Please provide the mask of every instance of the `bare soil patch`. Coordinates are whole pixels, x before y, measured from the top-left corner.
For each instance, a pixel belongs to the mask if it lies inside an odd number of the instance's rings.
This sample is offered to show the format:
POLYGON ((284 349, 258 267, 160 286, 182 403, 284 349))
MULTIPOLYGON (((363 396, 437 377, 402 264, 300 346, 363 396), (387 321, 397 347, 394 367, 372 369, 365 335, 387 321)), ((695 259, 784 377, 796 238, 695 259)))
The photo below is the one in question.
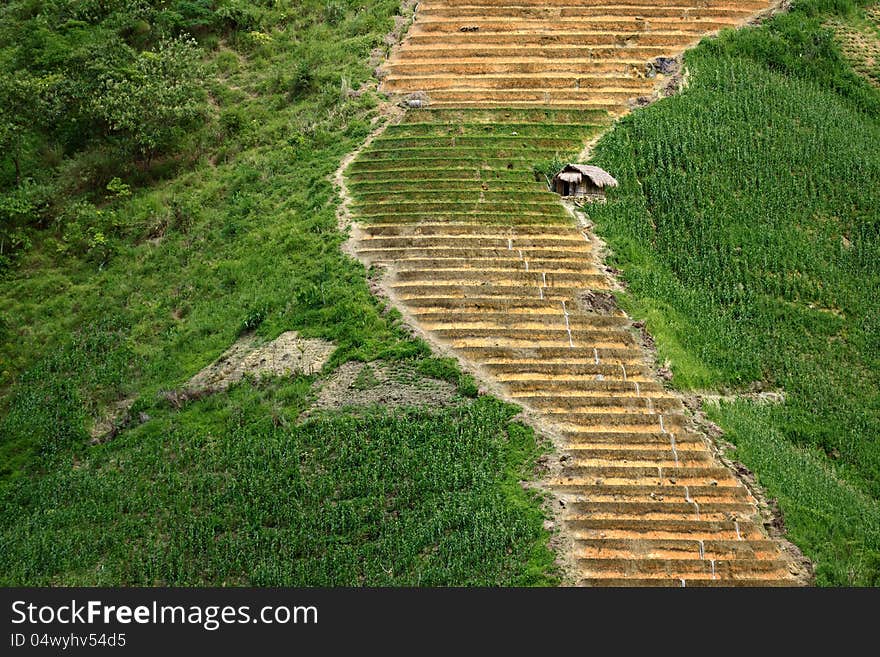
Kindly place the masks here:
POLYGON ((286 375, 301 373, 307 375, 319 373, 335 349, 335 344, 324 340, 300 338, 296 331, 287 331, 268 343, 261 343, 259 338, 252 335, 244 336, 235 343, 213 363, 191 378, 187 385, 189 391, 211 390, 215 391, 224 390, 247 375, 256 377, 286 375))
POLYGON ((426 407, 446 407, 459 401, 456 385, 419 374, 412 366, 399 363, 389 363, 380 361, 370 363, 350 362, 342 365, 326 379, 316 384, 317 394, 313 406, 299 419, 304 420, 318 412, 344 409, 380 407, 386 409, 421 406, 426 407))

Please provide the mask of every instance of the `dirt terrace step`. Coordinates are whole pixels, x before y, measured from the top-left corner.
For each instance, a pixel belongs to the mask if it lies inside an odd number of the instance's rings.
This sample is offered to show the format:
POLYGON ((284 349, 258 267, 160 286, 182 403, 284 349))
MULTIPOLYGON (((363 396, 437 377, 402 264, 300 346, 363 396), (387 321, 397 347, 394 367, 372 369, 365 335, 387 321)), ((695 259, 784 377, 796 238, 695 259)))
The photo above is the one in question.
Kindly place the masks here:
MULTIPOLYGON (((714 461, 704 452, 681 452, 674 456, 671 451, 648 452, 645 457, 637 457, 634 452, 628 456, 621 456, 617 455, 623 450, 600 450, 591 450, 595 452, 592 459, 589 454, 579 458, 570 457, 566 464, 569 469, 586 468, 625 467, 630 468, 648 467, 675 468, 695 468, 709 465, 714 461)), ((699 518, 698 509, 695 516, 699 518)))
MULTIPOLYGON (((435 106, 442 102, 449 104, 455 101, 491 103, 546 103, 561 102, 576 103, 580 105, 603 107, 607 104, 625 102, 630 98, 647 93, 654 86, 649 82, 645 82, 645 89, 616 87, 609 87, 596 89, 552 88, 537 87, 533 88, 491 88, 481 85, 470 87, 463 86, 439 89, 427 89, 430 93, 430 105, 435 106)), ((402 91, 426 91, 421 87, 417 85, 408 87, 402 91)))
MULTIPOLYGON (((392 64, 401 59, 405 55, 407 59, 415 60, 425 53, 457 47, 462 47, 462 56, 474 56, 469 49, 484 49, 488 54, 494 52, 489 48, 503 48, 514 49, 518 45, 524 48, 563 46, 588 47, 599 46, 624 48, 630 46, 648 47, 652 46, 663 47, 668 51, 680 50, 700 38, 698 34, 673 30, 655 30, 648 32, 639 30, 633 25, 626 29, 616 29, 607 25, 593 31, 573 29, 564 31, 559 29, 538 29, 530 31, 506 32, 492 32, 481 29, 478 39, 471 33, 446 33, 441 35, 416 31, 407 37, 399 54, 391 60, 392 64)), ((571 56, 575 56, 579 51, 571 51, 571 56)), ((519 56, 524 56, 527 51, 523 51, 519 56)), ((568 56, 564 54, 562 60, 568 56)))
POLYGON ((502 108, 488 111, 446 110, 439 112, 423 109, 402 117, 400 123, 388 127, 385 134, 392 138, 400 137, 445 138, 453 136, 477 136, 482 137, 503 136, 520 136, 530 138, 542 138, 580 140, 585 132, 598 133, 607 123, 607 117, 595 112, 537 112, 525 111, 512 113, 502 108))
MULTIPOLYGON (((522 259, 567 262, 571 261, 571 254, 551 249, 530 249, 523 251, 522 257, 516 252, 511 253, 505 250, 491 248, 483 249, 477 249, 432 247, 422 248, 403 246, 399 247, 363 248, 356 250, 361 257, 378 262, 388 262, 395 263, 408 259, 423 259, 427 260, 442 259, 466 259, 470 256, 479 260, 508 260, 514 263, 521 263, 522 259)), ((521 298, 523 294, 513 294, 510 299, 521 298)))
MULTIPOLYGON (((669 434, 656 431, 629 431, 622 428, 606 429, 590 427, 584 427, 578 432, 567 432, 566 441, 569 449, 582 445, 611 446, 653 447, 662 450, 668 454, 672 444, 672 440, 669 434)), ((685 431, 674 434, 676 449, 686 450, 691 449, 705 449, 705 444, 701 436, 685 431)), ((554 416, 548 415, 548 419, 552 420, 554 416)))
MULTIPOLYGON (((549 361, 578 362, 592 361, 617 363, 622 362, 644 362, 644 356, 636 346, 627 348, 553 347, 539 347, 524 349, 508 349, 497 347, 471 348, 465 352, 467 356, 477 361, 486 363, 493 359, 533 359, 549 361)), ((541 303, 545 302, 535 299, 524 300, 496 299, 499 304, 511 304, 515 307, 530 302, 541 303)), ((458 303, 473 303, 482 304, 495 299, 475 299, 459 300, 458 303)), ((652 384, 652 388, 643 386, 641 391, 656 390, 664 390, 659 384, 652 384)), ((421 306, 427 306, 436 302, 427 298, 416 302, 421 306)), ((634 394, 635 390, 632 385, 626 385, 621 387, 634 394)), ((614 390, 615 394, 621 392, 619 388, 614 390)))
POLYGON ((368 217, 358 216, 365 226, 375 223, 398 223, 402 225, 416 225, 426 221, 440 223, 444 222, 459 223, 464 220, 477 220, 488 227, 507 228, 516 229, 533 225, 545 225, 549 222, 557 221, 560 228, 571 228, 570 218, 562 208, 555 214, 497 212, 481 209, 473 210, 469 212, 447 213, 432 213, 428 215, 424 213, 402 213, 378 215, 368 217))
MULTIPOLYGON (((655 457, 667 460, 672 453, 673 442, 668 434, 646 431, 631 431, 625 426, 612 425, 609 431, 597 427, 594 432, 574 434, 566 437, 562 461, 566 466, 585 465, 579 459, 581 453, 594 457, 600 454, 595 450, 607 450, 609 454, 613 452, 615 458, 629 459, 626 465, 634 465, 636 460, 655 457), (633 452, 632 460, 627 456, 627 452, 633 452)), ((689 453, 703 452, 708 454, 708 448, 704 442, 687 433, 683 433, 685 440, 680 440, 675 436, 675 454, 679 459, 679 465, 685 464, 689 453)), ((549 422, 558 422, 553 416, 548 416, 549 422)), ((656 466, 657 462, 649 465, 656 466)))
MULTIPOLYGON (((434 72, 456 66, 463 59, 481 61, 490 66, 504 66, 518 58, 527 58, 547 66, 565 66, 567 62, 595 61, 599 71, 604 63, 612 70, 618 70, 619 62, 628 62, 644 71, 648 60, 667 55, 683 47, 676 43, 666 43, 658 45, 648 45, 631 35, 597 34, 581 39, 560 39, 572 43, 561 43, 546 38, 537 40, 525 37, 516 44, 496 43, 484 43, 477 46, 464 43, 444 45, 438 44, 408 46, 408 54, 404 59, 396 58, 382 66, 386 72, 403 72, 428 67, 434 72)), ((692 35, 682 35, 671 40, 685 44, 693 40, 692 35)))
POLYGON ((695 467, 669 466, 665 467, 651 466, 638 466, 620 465, 612 466, 566 467, 560 473, 561 479, 571 478, 586 479, 592 477, 594 482, 608 480, 614 483, 645 483, 649 481, 661 481, 689 486, 694 485, 710 485, 713 481, 718 482, 733 475, 725 468, 718 465, 714 465, 695 467))
MULTIPOLYGON (((489 314, 484 316, 479 313, 460 314, 456 313, 423 313, 418 315, 421 324, 430 330, 443 327, 453 328, 498 329, 514 328, 519 329, 540 329, 547 328, 556 329, 564 326, 564 316, 560 313, 556 315, 489 314)), ((503 375, 513 375, 514 379, 523 374, 528 375, 533 371, 539 370, 540 364, 533 365, 529 362, 494 364, 488 367, 499 376, 499 380, 504 380, 503 375)), ((592 367, 596 373, 610 376, 621 371, 621 367, 610 364, 600 365, 582 363, 581 367, 592 367)), ((583 328, 606 328, 620 325, 608 322, 583 328)), ((630 374, 635 378, 642 373, 634 369, 630 374)))
POLYGON ((465 18, 492 19, 506 19, 555 20, 560 18, 583 17, 633 17, 674 19, 683 17, 720 19, 718 18, 739 19, 750 16, 754 10, 731 3, 726 6, 703 7, 680 1, 676 4, 655 6, 645 3, 640 5, 611 3, 601 5, 580 7, 571 5, 551 7, 536 5, 529 6, 514 2, 509 4, 490 6, 482 5, 421 7, 418 14, 420 21, 441 19, 460 20, 465 18))
POLYGON ((416 89, 428 92, 445 91, 486 90, 512 90, 535 91, 567 90, 574 89, 605 95, 626 93, 633 95, 652 89, 655 81, 647 78, 624 73, 601 75, 573 72, 555 73, 548 72, 528 74, 462 74, 458 72, 449 72, 441 69, 436 75, 406 74, 396 71, 387 76, 383 81, 383 87, 386 92, 391 92, 410 89, 416 89))
POLYGON ((449 211, 441 212, 419 211, 415 208, 409 212, 390 212, 386 210, 375 214, 363 213, 358 213, 359 219, 367 223, 374 222, 380 223, 398 222, 402 224, 415 224, 426 221, 448 221, 453 222, 465 219, 484 221, 487 226, 510 226, 543 224, 552 219, 556 219, 562 224, 565 217, 563 209, 555 213, 526 210, 515 210, 500 211, 490 204, 471 204, 470 208, 463 207, 460 211, 449 211))
MULTIPOLYGON (((546 342, 555 342, 559 344, 569 344, 569 336, 576 345, 581 346, 588 344, 630 344, 633 339, 627 332, 597 329, 571 331, 570 335, 566 330, 505 328, 497 329, 466 329, 446 328, 432 331, 437 335, 451 340, 474 339, 482 338, 501 341, 522 341, 536 345, 546 342)), ((537 378, 532 381, 510 381, 509 386, 529 386, 536 384, 546 388, 560 385, 567 387, 589 386, 602 380, 590 379, 559 379, 537 378)), ((545 288, 551 292, 554 288, 545 288)))
MULTIPOLYGON (((514 393, 514 397, 521 396, 516 394, 525 392, 530 396, 540 393, 546 395, 551 392, 560 397, 580 397, 586 394, 595 395, 610 392, 629 394, 638 397, 645 393, 666 390, 656 381, 624 381, 623 377, 613 377, 607 376, 603 378, 559 379, 536 378, 532 381, 509 381, 506 386, 514 393)), ((602 333, 594 331, 584 333, 578 337, 573 336, 576 347, 594 344, 599 347, 608 346, 630 345, 633 338, 626 333, 602 333), (591 337, 597 342, 589 343, 591 337)), ((533 346, 552 346, 537 344, 533 346)), ((552 336, 558 339, 559 335, 552 336)))
POLYGON ((576 249, 569 245, 560 248, 556 246, 528 246, 518 245, 515 250, 507 244, 487 244, 482 240, 474 240, 472 245, 465 242, 457 244, 444 243, 427 245, 420 243, 407 244, 398 240, 378 243, 367 238, 359 241, 363 245, 358 251, 385 252, 397 258, 405 256, 416 258, 472 258, 512 259, 520 262, 523 258, 559 261, 570 261, 576 258, 589 258, 592 250, 592 243, 584 241, 580 247, 576 249))
POLYGON ((574 532, 576 538, 607 539, 671 539, 712 540, 767 540, 760 524, 749 520, 737 521, 670 520, 579 519, 565 521, 566 525, 574 532))
MULTIPOLYGON (((565 455, 568 459, 565 463, 567 468, 585 468, 626 467, 636 468, 641 467, 685 468, 704 467, 712 464, 711 456, 705 451, 688 452, 682 451, 677 454, 677 461, 670 450, 632 450, 614 449, 610 450, 592 449, 584 449, 585 455, 581 456, 571 456, 575 452, 567 451, 565 455), (639 456, 643 451, 645 456, 639 456)), ((694 507, 691 512, 696 512, 696 517, 700 518, 698 510, 694 507)))
MULTIPOLYGON (((364 193, 356 192, 357 202, 352 204, 352 209, 376 205, 383 208, 385 204, 395 204, 406 203, 423 205, 427 203, 496 203, 502 207, 512 206, 516 204, 545 204, 549 201, 558 201, 544 185, 534 184, 531 188, 520 191, 502 190, 489 190, 489 185, 483 183, 484 189, 479 181, 472 180, 469 187, 444 192, 438 191, 433 192, 427 187, 402 191, 384 190, 364 193)), ((554 207, 554 213, 559 209, 554 207)))
MULTIPOLYGON (((567 410, 560 412, 545 412, 546 416, 556 424, 564 427, 566 434, 576 437, 586 433, 595 433, 605 430, 600 427, 612 427, 616 430, 632 433, 643 432, 654 434, 665 435, 668 443, 673 442, 678 434, 687 432, 686 427, 689 419, 681 413, 664 414, 641 410, 628 410, 623 408, 616 412, 606 410, 595 412, 583 412, 567 410)), ((537 383, 527 379, 521 379, 526 385, 537 383)), ((500 380, 505 383, 514 383, 508 381, 500 380)))
POLYGON ((517 203, 543 203, 559 200, 544 184, 536 182, 529 187, 516 191, 502 188, 494 189, 488 184, 472 179, 470 189, 437 190, 426 187, 396 191, 383 188, 367 192, 358 192, 358 202, 353 207, 367 204, 400 203, 404 202, 419 203, 473 202, 478 201, 484 202, 495 201, 506 204, 517 203))
POLYGON ((752 559, 746 558, 729 560, 671 559, 654 558, 650 559, 580 558, 575 562, 580 574, 584 578, 607 575, 651 577, 657 576, 666 577, 683 577, 699 575, 712 579, 732 579, 738 577, 762 578, 768 576, 789 577, 787 562, 780 559, 752 559))
POLYGON ((574 252, 588 252, 592 250, 592 245, 580 235, 551 235, 542 233, 531 235, 527 234, 501 235, 494 237, 471 234, 444 235, 440 234, 416 234, 400 236, 366 236, 359 241, 364 245, 372 248, 387 247, 412 246, 423 248, 431 246, 444 247, 479 247, 480 249, 493 248, 501 250, 514 251, 518 249, 530 249, 546 247, 574 252))
POLYGON ((696 6, 710 8, 739 7, 748 8, 754 11, 763 9, 768 6, 765 1, 757 0, 699 0, 698 4, 690 3, 685 0, 576 0, 576 4, 569 0, 422 0, 418 11, 428 11, 454 7, 456 11, 467 8, 477 8, 483 10, 489 10, 494 7, 544 8, 553 7, 569 8, 573 6, 592 7, 620 6, 649 7, 681 7, 696 6))
POLYGON ((503 99, 495 100, 453 100, 431 99, 431 108, 440 109, 464 108, 473 109, 488 109, 496 107, 501 103, 512 109, 582 109, 586 106, 607 112, 611 116, 620 116, 627 108, 626 104, 621 101, 589 100, 574 101, 566 100, 554 100, 550 98, 540 100, 511 101, 503 99))
MULTIPOLYGON (((539 308, 528 314, 492 311, 488 309, 483 311, 462 309, 450 309, 430 312, 420 311, 414 312, 423 322, 432 323, 486 323, 494 327, 533 328, 549 327, 555 329, 566 327, 565 316, 559 303, 539 308)), ((544 363, 529 360, 519 363, 496 363, 491 368, 497 373, 516 373, 526 370, 540 372, 579 372, 606 373, 606 369, 597 369, 601 364, 584 364, 568 367, 560 363, 544 363)), ((628 326, 629 320, 621 315, 569 315, 569 325, 573 328, 623 328, 628 326)), ((611 364, 606 364, 602 367, 614 368, 614 372, 620 373, 625 369, 611 364)), ((637 374, 641 368, 635 367, 631 371, 637 374)), ((517 271, 522 271, 521 265, 517 271)), ((613 370, 607 369, 608 374, 613 370)))
MULTIPOLYGON (((604 280, 604 274, 595 269, 587 267, 579 271, 555 271, 524 266, 523 261, 509 260, 506 267, 463 267, 445 266, 433 268, 418 267, 413 265, 398 267, 396 279, 400 281, 475 281, 482 283, 493 281, 515 281, 548 287, 582 284, 588 286, 597 279, 604 280)), ((570 316, 569 322, 573 325, 578 323, 587 324, 589 320, 581 316, 570 316)), ((592 323, 599 326, 613 323, 597 321, 592 323)), ((617 322, 613 322, 617 327, 621 324, 617 322)), ((560 317, 565 317, 560 310, 560 317)))
MULTIPOLYGON (((639 397, 618 395, 596 396, 585 398, 536 396, 531 398, 519 396, 518 401, 538 409, 552 418, 559 413, 564 413, 595 410, 608 408, 610 412, 635 411, 663 413, 677 413, 683 411, 683 406, 679 398, 669 395, 653 395, 647 394, 639 397)), ((680 435, 676 434, 677 441, 680 435)))
MULTIPOLYGON (((520 348, 513 350, 506 350, 500 347, 472 352, 481 363, 492 364, 542 362, 579 365, 598 364, 618 366, 640 366, 645 364, 644 356, 634 344, 626 347, 602 347, 597 345, 548 347, 520 348), (560 352, 567 349, 573 354, 569 357, 560 352), (546 355, 541 355, 541 351, 547 351, 546 355)), ((615 389, 615 394, 630 394, 634 397, 645 396, 649 390, 663 390, 663 388, 644 387, 655 386, 654 382, 648 381, 636 387, 635 382, 622 381, 625 385, 619 390, 615 389)), ((574 396, 582 396, 581 392, 573 391, 574 396)))
POLYGON ((776 560, 781 556, 778 544, 771 540, 758 540, 744 541, 728 540, 702 541, 686 539, 579 539, 575 542, 580 558, 621 558, 706 559, 723 560, 740 559, 765 559, 776 560))
POLYGON ((741 587, 745 588, 754 587, 787 587, 798 586, 793 578, 758 578, 738 577, 730 579, 718 579, 714 580, 700 579, 694 579, 690 577, 678 578, 646 578, 590 577, 592 578, 579 580, 576 585, 584 587, 719 587, 741 587))
MULTIPOLYGON (((582 375, 593 376, 600 374, 613 377, 633 377, 650 372, 647 367, 640 365, 632 365, 628 367, 613 363, 591 362, 582 363, 548 362, 535 359, 520 363, 497 363, 486 366, 498 376, 509 374, 524 374, 569 376, 574 377, 582 375)), ((569 315, 569 322, 573 329, 578 327, 589 328, 618 328, 622 329, 628 326, 629 322, 628 318, 620 316, 588 315, 569 315)), ((555 327, 557 321, 546 322, 555 327)))
POLYGON ((532 35, 546 33, 552 34, 557 32, 586 33, 601 31, 632 32, 665 32, 707 34, 734 25, 739 21, 735 19, 715 18, 704 19, 696 18, 670 18, 638 19, 634 17, 582 17, 574 16, 549 19, 532 19, 525 17, 507 20, 491 18, 468 18, 468 24, 480 28, 476 32, 460 32, 461 20, 446 18, 434 18, 416 21, 413 34, 425 35, 432 34, 438 39, 447 34, 470 36, 474 42, 479 43, 484 35, 493 33, 514 35, 523 34, 532 35))
POLYGON ((401 194, 407 194, 412 191, 439 190, 451 192, 478 193, 482 191, 484 183, 493 191, 519 194, 537 191, 541 193, 546 193, 543 185, 532 180, 510 180, 488 181, 478 180, 472 177, 453 176, 447 177, 441 173, 432 178, 421 178, 417 180, 367 180, 361 177, 353 177, 347 183, 358 197, 366 198, 374 192, 384 194, 390 192, 401 194))
MULTIPOLYGON (((424 270, 428 269, 445 270, 463 270, 484 271, 493 270, 515 272, 529 272, 565 274, 595 274, 599 273, 588 260, 541 260, 523 259, 517 254, 512 256, 491 258, 476 258, 472 259, 455 257, 409 257, 405 255, 394 260, 396 271, 424 270)), ((553 314, 557 308, 552 308, 553 314)), ((563 315, 561 309, 558 315, 563 315)))
POLYGON ((527 260, 509 256, 505 258, 481 258, 477 259, 457 258, 402 258, 394 260, 398 271, 429 268, 436 269, 501 269, 534 271, 550 273, 598 273, 594 265, 587 259, 555 260, 531 259, 527 260))
MULTIPOLYGON (((611 423, 624 423, 629 426, 637 426, 649 428, 653 432, 664 434, 684 432, 682 427, 688 422, 688 418, 680 413, 667 414, 648 412, 641 410, 632 410, 613 413, 607 412, 579 412, 570 410, 559 412, 546 412, 548 417, 557 423, 576 424, 580 429, 585 429, 592 425, 597 425, 611 423)), ((514 379, 514 381, 523 381, 530 382, 530 379, 514 379)), ((584 379, 571 379, 576 382, 584 379)), ((498 379, 507 383, 502 377, 498 379)), ((605 377, 612 378, 612 374, 605 377)))
POLYGON ((435 56, 403 60, 385 65, 385 70, 392 76, 401 78, 414 76, 435 75, 439 72, 458 75, 471 75, 502 74, 511 75, 534 74, 563 74, 593 75, 601 73, 629 74, 646 71, 646 61, 654 54, 649 52, 636 54, 624 53, 619 54, 610 52, 604 58, 590 50, 591 57, 572 57, 568 51, 557 52, 544 50, 544 55, 536 52, 526 57, 517 57, 505 52, 494 57, 487 55, 464 57, 453 57, 453 51, 449 50, 435 56))
MULTIPOLYGON (((540 313, 561 309, 561 303, 555 301, 530 298, 511 298, 507 299, 489 298, 447 299, 434 299, 427 297, 411 303, 410 308, 414 314, 454 311, 460 312, 519 313, 525 314, 540 313)), ((531 356, 535 358, 549 356, 570 356, 570 351, 563 354, 536 352, 531 356)), ((514 352, 499 354, 499 357, 514 357, 514 352)))
MULTIPOLYGON (((555 425, 559 427, 571 447, 595 442, 599 439, 620 444, 631 440, 631 436, 641 433, 645 433, 654 436, 665 436, 667 447, 662 447, 662 452, 668 456, 669 466, 685 465, 683 453, 688 449, 689 445, 679 443, 676 435, 690 433, 685 430, 669 432, 658 431, 656 425, 650 424, 643 424, 630 420, 641 416, 634 413, 628 414, 612 413, 621 417, 615 422, 610 421, 605 425, 569 422, 550 416, 546 419, 553 421, 555 425), (676 454, 681 463, 673 463, 676 454), (676 448, 674 455, 672 449, 674 444, 676 448)), ((660 463, 646 464, 656 467, 660 463)))
POLYGON ((433 129, 439 127, 445 129, 454 124, 462 127, 485 126, 492 130, 505 129, 508 124, 513 126, 531 123, 538 128, 545 128, 549 125, 558 125, 567 128, 578 125, 595 129, 600 125, 605 125, 605 117, 600 113, 589 110, 535 110, 527 109, 515 111, 502 107, 497 107, 490 110, 449 109, 445 110, 419 110, 405 113, 396 127, 401 130, 429 127, 433 129))
MULTIPOLYGON (((561 287, 553 288, 545 288, 522 286, 484 285, 406 285, 394 288, 397 296, 408 303, 412 299, 423 297, 436 297, 461 298, 494 296, 498 298, 509 298, 515 296, 549 299, 558 301, 570 299, 577 293, 578 289, 561 287)), ((505 345, 497 341, 479 338, 471 341, 459 340, 452 346, 469 347, 480 347, 505 346, 509 347, 530 346, 564 346, 560 344, 543 341, 509 341, 505 345)), ((610 344, 598 343, 594 346, 621 346, 623 343, 616 342, 610 344)))
MULTIPOLYGON (((437 259, 450 259, 503 260, 508 259, 519 264, 523 260, 517 251, 512 252, 506 248, 490 247, 442 247, 386 246, 384 247, 362 248, 357 249, 358 254, 376 260, 398 262, 407 258, 432 260, 437 259)), ((550 248, 534 249, 523 250, 523 257, 548 261, 568 262, 572 259, 573 253, 550 248)), ((590 251, 580 252, 586 256, 590 251)))
POLYGON ((706 486, 689 486, 686 491, 684 486, 667 484, 658 486, 657 484, 643 485, 578 484, 574 486, 568 484, 556 483, 552 484, 553 489, 562 494, 588 501, 661 501, 666 499, 683 500, 689 498, 700 504, 712 501, 718 502, 735 501, 754 505, 755 501, 744 487, 729 477, 728 485, 706 486))
MULTIPOLYGON (((617 439, 602 432, 598 432, 591 437, 583 437, 578 441, 566 441, 561 460, 567 466, 578 466, 585 465, 582 459, 588 457, 604 456, 609 458, 613 452, 613 459, 621 459, 620 463, 630 465, 653 458, 651 465, 655 465, 658 460, 667 460, 671 451, 671 441, 652 440, 640 442, 636 440, 617 439)), ((679 466, 689 462, 690 455, 699 452, 709 454, 707 446, 699 441, 681 443, 676 440, 676 454, 679 458, 679 466)), ((636 436, 641 432, 630 432, 627 436, 636 436)))
MULTIPOLYGON (((626 472, 619 473, 615 476, 598 476, 585 472, 580 475, 569 476, 565 474, 553 477, 548 480, 548 485, 559 494, 576 495, 576 490, 592 486, 603 487, 611 491, 624 487, 653 487, 659 495, 663 495, 663 490, 673 486, 668 479, 651 478, 642 476, 627 476, 626 472)), ((727 491, 732 491, 742 486, 735 478, 721 479, 704 479, 692 478, 684 481, 681 486, 690 489, 695 489, 712 487, 727 491)))
POLYGON ((429 220, 433 214, 458 214, 476 218, 484 211, 494 214, 503 213, 522 216, 529 215, 541 217, 559 212, 558 206, 553 206, 549 200, 500 203, 489 200, 480 201, 478 198, 457 201, 439 202, 428 202, 420 200, 392 201, 379 203, 353 204, 351 209, 363 218, 380 218, 397 215, 417 215, 429 220))
MULTIPOLYGON (((435 299, 426 298, 412 304, 411 311, 415 316, 432 315, 446 316, 455 314, 484 313, 492 315, 517 315, 523 317, 535 315, 562 315, 561 303, 543 299, 484 299, 480 298, 464 299, 435 299)), ((498 363, 515 362, 524 362, 541 358, 538 354, 526 355, 509 353, 505 356, 500 354, 498 363)), ((615 319, 623 319, 623 314, 609 316, 609 325, 615 319)), ((570 354, 561 354, 556 356, 557 359, 563 358, 565 362, 569 362, 566 357, 570 354)), ((594 362, 596 356, 590 351, 590 362, 594 362)), ((559 264, 551 260, 556 267, 562 268, 565 263, 559 264)), ((640 355, 637 351, 627 355, 640 355)), ((436 262, 444 262, 447 260, 440 260, 436 262)), ((521 263, 516 259, 515 263, 521 263)))
POLYGON ((582 232, 573 228, 566 228, 553 224, 538 224, 517 228, 511 227, 505 228, 494 226, 487 226, 480 223, 425 223, 408 225, 392 224, 371 224, 364 226, 364 233, 370 237, 405 236, 417 235, 422 236, 434 236, 455 237, 469 235, 474 235, 482 239, 506 239, 518 236, 540 236, 549 235, 561 237, 568 237, 582 241, 586 241, 582 232))
MULTIPOLYGON (((683 516, 685 521, 695 515, 695 505, 684 501, 672 500, 667 497, 665 501, 638 502, 632 501, 602 502, 598 501, 572 502, 566 504, 565 511, 569 515, 568 520, 615 515, 622 519, 628 517, 654 519, 648 516, 666 516, 674 513, 683 516)), ((721 521, 728 521, 741 518, 748 519, 756 513, 755 507, 745 502, 707 502, 699 505, 700 517, 707 521, 712 520, 711 515, 724 516, 715 519, 721 521)))
POLYGON ((530 389, 528 386, 515 383, 508 384, 507 388, 512 389, 513 397, 530 399, 536 396, 561 400, 565 399, 582 400, 610 393, 618 395, 626 395, 637 398, 650 393, 662 393, 666 391, 659 383, 652 381, 642 383, 604 378, 604 380, 586 381, 581 381, 575 386, 555 386, 548 384, 542 385, 549 390, 541 393, 530 389))
MULTIPOLYGON (((537 372, 531 372, 526 368, 522 371, 499 374, 495 376, 497 380, 506 384, 522 384, 526 386, 533 386, 536 390, 541 389, 546 390, 548 385, 555 386, 561 384, 565 386, 571 386, 576 389, 585 384, 589 389, 595 382, 618 381, 635 385, 651 383, 653 379, 650 374, 635 374, 631 376, 623 377, 619 368, 608 364, 595 366, 600 373, 592 374, 548 374, 537 372)), ((613 333, 601 332, 601 328, 595 329, 579 329, 581 340, 593 334, 600 335, 605 339, 617 338, 613 333)), ((573 330, 571 335, 573 343, 579 333, 573 330)), ((552 329, 543 330, 544 336, 549 336, 552 329)), ((508 329, 492 329, 496 332, 508 329)), ((656 421, 659 427, 661 420, 657 419, 656 421)), ((557 333, 552 333, 553 337, 557 337, 557 333)))
POLYGON ((603 274, 595 273, 574 273, 570 272, 554 273, 535 272, 527 270, 478 270, 474 269, 444 270, 404 270, 396 273, 393 286, 398 288, 410 285, 426 285, 436 281, 445 284, 474 285, 498 284, 508 286, 522 285, 543 288, 569 287, 590 288, 602 285, 606 280, 603 274))

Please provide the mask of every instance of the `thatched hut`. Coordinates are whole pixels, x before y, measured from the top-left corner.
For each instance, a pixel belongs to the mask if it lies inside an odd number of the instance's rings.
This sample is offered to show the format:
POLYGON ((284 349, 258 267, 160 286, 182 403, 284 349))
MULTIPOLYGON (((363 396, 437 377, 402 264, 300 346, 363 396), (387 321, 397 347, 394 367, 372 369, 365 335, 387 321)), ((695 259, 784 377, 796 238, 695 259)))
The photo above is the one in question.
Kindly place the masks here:
POLYGON ((572 164, 568 164, 554 176, 552 183, 552 189, 564 197, 588 200, 597 200, 604 199, 604 190, 608 187, 618 187, 618 182, 608 172, 596 166, 572 164))

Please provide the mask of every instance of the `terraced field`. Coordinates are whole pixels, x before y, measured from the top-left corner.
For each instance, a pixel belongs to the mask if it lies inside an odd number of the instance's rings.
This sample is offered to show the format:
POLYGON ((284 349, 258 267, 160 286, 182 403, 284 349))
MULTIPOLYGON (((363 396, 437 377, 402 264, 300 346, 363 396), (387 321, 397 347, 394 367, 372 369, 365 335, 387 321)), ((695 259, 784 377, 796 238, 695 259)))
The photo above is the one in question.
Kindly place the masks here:
POLYGON ((675 55, 706 34, 737 25, 769 6, 767 0, 656 0, 612 0, 422 0, 412 30, 386 66, 385 90, 392 92, 425 92, 433 107, 543 106, 603 109, 618 113, 626 110, 628 99, 651 94, 657 81, 648 74, 646 63, 655 57, 675 55))
POLYGON ((793 585, 796 572, 786 544, 768 537, 752 494, 717 458, 678 398, 660 382, 629 318, 612 304, 594 302, 616 284, 603 265, 599 241, 572 216, 534 171, 535 163, 577 153, 627 107, 629 97, 650 93, 656 81, 645 76, 647 58, 674 55, 704 33, 740 22, 767 4, 707 1, 693 6, 673 0, 649 5, 632 0, 603 5, 594 0, 572 1, 431 0, 421 3, 414 29, 388 65, 387 92, 426 92, 430 109, 410 110, 363 151, 346 172, 355 222, 353 247, 364 263, 386 268, 385 287, 392 300, 438 344, 455 351, 506 396, 525 407, 557 439, 557 458, 546 486, 557 499, 564 534, 572 541, 571 580, 582 585, 712 586, 717 585, 793 585))

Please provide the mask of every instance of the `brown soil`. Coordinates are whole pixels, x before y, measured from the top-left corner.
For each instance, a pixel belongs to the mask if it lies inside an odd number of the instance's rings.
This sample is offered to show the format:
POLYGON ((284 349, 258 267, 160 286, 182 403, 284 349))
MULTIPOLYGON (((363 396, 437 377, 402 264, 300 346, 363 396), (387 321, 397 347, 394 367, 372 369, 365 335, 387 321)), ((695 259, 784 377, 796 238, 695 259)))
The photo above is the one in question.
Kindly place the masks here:
POLYGON ((301 417, 302 421, 320 411, 377 407, 388 409, 417 406, 431 408, 445 407, 457 402, 457 387, 449 383, 420 375, 409 366, 378 361, 370 363, 350 362, 339 367, 326 379, 316 384, 317 396, 310 409, 301 417))
POLYGON ((300 338, 296 331, 287 331, 266 344, 254 335, 243 336, 215 361, 191 378, 186 387, 191 392, 207 390, 216 391, 224 390, 247 375, 252 377, 289 375, 299 373, 309 375, 319 373, 335 349, 335 345, 324 340, 300 338))

